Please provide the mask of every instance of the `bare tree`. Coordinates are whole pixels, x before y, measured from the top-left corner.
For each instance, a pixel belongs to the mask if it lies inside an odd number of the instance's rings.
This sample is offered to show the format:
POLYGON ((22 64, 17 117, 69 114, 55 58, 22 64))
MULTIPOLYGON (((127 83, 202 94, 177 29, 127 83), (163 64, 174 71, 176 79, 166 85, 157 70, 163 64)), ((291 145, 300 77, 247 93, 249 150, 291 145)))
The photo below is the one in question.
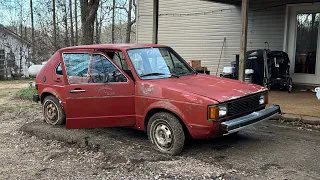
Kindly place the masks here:
POLYGON ((63 18, 65 29, 64 44, 66 46, 70 45, 69 44, 68 28, 68 23, 67 18, 68 16, 67 11, 67 7, 66 2, 68 1, 64 0, 63 3, 63 8, 64 14, 63 18))
POLYGON ((54 43, 54 49, 56 50, 58 49, 57 44, 57 35, 56 31, 57 33, 56 22, 56 17, 55 2, 57 1, 53 0, 52 3, 53 1, 52 7, 53 5, 52 9, 53 13, 53 36, 54 40, 53 45, 54 43))
POLYGON ((99 24, 98 17, 96 17, 96 19, 95 24, 96 22, 95 29, 95 43, 98 44, 100 43, 100 39, 99 28, 99 24))
POLYGON ((82 44, 93 44, 94 25, 95 20, 99 4, 99 0, 81 0, 80 2, 81 8, 81 12, 82 30, 82 44))
POLYGON ((72 11, 72 0, 69 0, 69 5, 70 19, 70 28, 71 40, 71 44, 73 47, 74 43, 74 35, 73 26, 72 11))
POLYGON ((32 2, 33 4, 32 0, 30 0, 30 8, 31 22, 31 26, 32 36, 31 40, 32 44, 31 51, 31 58, 33 59, 35 55, 34 48, 35 38, 34 29, 34 25, 33 10, 33 6, 32 2))
POLYGON ((129 0, 129 4, 128 7, 129 5, 127 12, 128 13, 127 17, 127 21, 126 36, 126 43, 130 43, 131 35, 131 31, 132 25, 136 22, 136 18, 135 17, 132 21, 132 16, 133 4, 135 8, 133 9, 136 9, 136 5, 135 0, 129 0))
POLYGON ((75 15, 74 13, 75 19, 75 45, 78 45, 78 36, 79 38, 78 31, 78 25, 77 10, 77 0, 74 0, 74 11, 75 15))
POLYGON ((112 44, 116 43, 115 42, 115 16, 116 4, 116 0, 113 0, 112 9, 112 36, 111 34, 112 38, 112 44))

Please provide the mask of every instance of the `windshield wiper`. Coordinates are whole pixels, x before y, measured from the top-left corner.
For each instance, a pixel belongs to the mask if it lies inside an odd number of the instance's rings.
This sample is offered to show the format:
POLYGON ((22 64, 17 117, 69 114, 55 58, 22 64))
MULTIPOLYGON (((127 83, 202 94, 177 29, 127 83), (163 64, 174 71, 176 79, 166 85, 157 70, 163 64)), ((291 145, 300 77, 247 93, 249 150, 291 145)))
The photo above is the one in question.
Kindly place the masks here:
POLYGON ((181 75, 173 74, 169 74, 173 77, 175 77, 179 78, 180 76, 181 75))
POLYGON ((176 74, 168 74, 153 72, 155 73, 149 73, 141 75, 140 77, 152 76, 165 75, 172 75, 170 76, 175 77, 179 78, 180 76, 176 74))
POLYGON ((143 74, 139 77, 153 76, 163 75, 167 75, 168 74, 153 72, 155 73, 151 73, 143 74))

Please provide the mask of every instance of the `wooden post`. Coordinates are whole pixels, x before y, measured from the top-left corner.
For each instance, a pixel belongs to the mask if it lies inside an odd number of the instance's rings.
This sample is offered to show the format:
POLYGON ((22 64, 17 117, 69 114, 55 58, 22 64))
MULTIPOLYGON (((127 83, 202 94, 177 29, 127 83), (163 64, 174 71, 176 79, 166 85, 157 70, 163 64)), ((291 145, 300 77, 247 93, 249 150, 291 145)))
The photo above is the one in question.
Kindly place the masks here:
POLYGON ((158 21, 159 17, 158 19, 159 15, 159 0, 153 0, 153 30, 152 43, 157 44, 158 42, 158 21))
POLYGON ((245 80, 246 59, 247 43, 248 22, 248 14, 249 0, 242 0, 242 23, 240 48, 239 65, 239 73, 238 80, 243 81, 245 80))

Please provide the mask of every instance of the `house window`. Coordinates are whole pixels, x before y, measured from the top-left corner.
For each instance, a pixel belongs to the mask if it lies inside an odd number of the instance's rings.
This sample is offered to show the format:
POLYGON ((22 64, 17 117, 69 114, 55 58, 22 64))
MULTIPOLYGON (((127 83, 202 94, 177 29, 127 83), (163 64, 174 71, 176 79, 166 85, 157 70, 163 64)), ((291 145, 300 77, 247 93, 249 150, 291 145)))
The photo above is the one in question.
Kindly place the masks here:
POLYGON ((0 60, 4 60, 5 58, 5 51, 2 49, 0 49, 0 60))
POLYGON ((11 53, 7 53, 6 59, 7 63, 7 67, 10 68, 14 67, 15 65, 15 58, 14 53, 10 52, 11 53))
POLYGON ((301 13, 296 15, 297 25, 296 42, 295 63, 294 72, 297 73, 311 74, 315 74, 316 61, 317 57, 317 53, 318 35, 319 31, 320 13, 301 13))

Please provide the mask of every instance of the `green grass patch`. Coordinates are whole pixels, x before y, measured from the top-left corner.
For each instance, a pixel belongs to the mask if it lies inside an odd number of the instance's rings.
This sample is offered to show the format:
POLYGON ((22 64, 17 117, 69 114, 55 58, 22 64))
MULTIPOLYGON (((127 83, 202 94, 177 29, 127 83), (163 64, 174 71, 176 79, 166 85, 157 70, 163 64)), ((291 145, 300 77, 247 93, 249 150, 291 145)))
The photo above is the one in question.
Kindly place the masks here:
POLYGON ((31 100, 33 99, 33 95, 37 93, 35 88, 33 87, 29 87, 27 88, 21 89, 16 92, 15 91, 14 97, 19 99, 26 100, 31 100))

